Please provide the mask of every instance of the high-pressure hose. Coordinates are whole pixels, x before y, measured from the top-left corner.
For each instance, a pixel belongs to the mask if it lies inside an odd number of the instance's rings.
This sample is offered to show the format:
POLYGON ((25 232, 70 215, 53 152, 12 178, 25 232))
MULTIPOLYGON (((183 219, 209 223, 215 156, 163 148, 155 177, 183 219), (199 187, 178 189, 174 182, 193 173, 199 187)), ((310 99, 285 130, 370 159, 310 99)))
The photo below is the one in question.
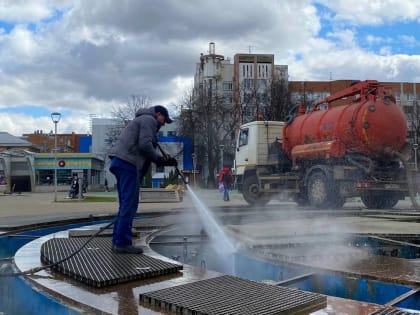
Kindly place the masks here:
POLYGON ((56 262, 46 265, 40 267, 32 268, 28 270, 19 272, 0 272, 0 278, 3 277, 12 277, 26 275, 31 275, 40 271, 50 268, 59 264, 71 258, 80 252, 90 241, 115 223, 118 218, 119 217, 115 217, 111 222, 104 226, 100 228, 97 232, 92 235, 77 249, 72 253, 66 257, 56 262))

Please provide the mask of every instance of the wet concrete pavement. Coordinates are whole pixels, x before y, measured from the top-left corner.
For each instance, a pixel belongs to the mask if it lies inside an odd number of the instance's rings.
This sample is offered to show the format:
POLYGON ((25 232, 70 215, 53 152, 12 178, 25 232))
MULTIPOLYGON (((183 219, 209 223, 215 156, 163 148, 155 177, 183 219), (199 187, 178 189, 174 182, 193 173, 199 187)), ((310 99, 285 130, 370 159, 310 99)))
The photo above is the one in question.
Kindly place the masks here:
MULTIPOLYGON (((299 208, 292 202, 283 202, 273 201, 265 208, 249 208, 238 193, 232 192, 230 202, 223 202, 223 196, 216 190, 195 190, 201 201, 210 208, 224 225, 229 234, 248 248, 262 248, 267 245, 295 242, 314 235, 326 235, 338 237, 349 233, 396 234, 410 234, 415 235, 420 233, 420 214, 413 212, 409 202, 400 202, 394 211, 367 211, 360 202, 347 203, 339 213, 299 208), (395 219, 404 217, 403 221, 395 219)), ((220 275, 218 273, 186 265, 182 274, 162 277, 140 282, 138 281, 101 290, 89 288, 63 276, 49 271, 43 271, 29 278, 34 285, 45 290, 57 298, 80 308, 81 303, 87 307, 88 313, 100 311, 106 314, 160 314, 138 304, 138 297, 140 293, 220 275)), ((55 203, 53 194, 48 193, 32 194, 28 193, 20 195, 0 195, 0 231, 4 232, 22 225, 38 224, 43 222, 85 218, 92 216, 111 216, 115 214, 118 204, 114 202, 98 202, 90 203, 75 200, 67 201, 64 193, 59 195, 59 202, 55 203)), ((414 287, 420 284, 420 266, 417 260, 411 260, 374 258, 376 262, 370 257, 355 253, 351 265, 347 255, 353 255, 349 249, 346 255, 341 255, 331 258, 329 253, 317 252, 315 256, 303 255, 299 257, 289 256, 290 262, 342 272, 352 273, 402 283, 408 283, 414 287)), ((328 297, 327 307, 312 314, 346 314, 350 315, 369 314, 382 306, 328 297)), ((139 213, 151 213, 173 217, 174 223, 181 212, 194 213, 194 205, 187 192, 182 202, 172 203, 140 203, 139 213)), ((39 250, 42 243, 51 236, 47 236, 34 241, 24 247, 16 257, 16 262, 21 271, 40 265, 39 250)), ((147 249, 145 254, 157 257, 162 257, 147 247, 146 238, 144 234, 139 242, 147 249)), ((256 251, 256 256, 268 257, 260 252, 256 251)), ((271 256, 271 259, 281 260, 286 258, 271 256)))

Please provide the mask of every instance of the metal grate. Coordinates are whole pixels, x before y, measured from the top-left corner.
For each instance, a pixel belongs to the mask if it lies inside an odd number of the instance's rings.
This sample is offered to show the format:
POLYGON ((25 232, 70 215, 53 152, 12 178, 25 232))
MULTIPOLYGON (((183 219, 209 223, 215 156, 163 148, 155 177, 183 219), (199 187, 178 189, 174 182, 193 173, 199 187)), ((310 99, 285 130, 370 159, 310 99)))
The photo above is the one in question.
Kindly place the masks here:
MULTIPOLYGON (((110 238, 94 238, 77 254, 71 258, 51 268, 71 277, 90 286, 101 287, 137 280, 144 279, 177 272, 183 269, 183 265, 171 263, 142 254, 118 254, 111 252, 112 242, 110 238)), ((74 252, 83 245, 88 238, 52 238, 41 245, 41 258, 42 262, 48 264, 55 263, 68 256, 74 252)))
POLYGON ((164 289, 140 294, 140 301, 143 305, 179 314, 241 314, 263 315, 268 314, 292 314, 297 312, 312 311, 326 307, 326 296, 318 294, 246 280, 227 275, 222 276, 164 289))

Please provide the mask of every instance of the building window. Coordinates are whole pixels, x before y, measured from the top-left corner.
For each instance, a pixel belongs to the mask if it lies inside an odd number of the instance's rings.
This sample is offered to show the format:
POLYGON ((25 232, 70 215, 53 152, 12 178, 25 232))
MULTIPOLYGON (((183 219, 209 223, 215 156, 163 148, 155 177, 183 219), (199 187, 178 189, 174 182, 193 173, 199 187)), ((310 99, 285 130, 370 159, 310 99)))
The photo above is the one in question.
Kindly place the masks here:
POLYGON ((257 79, 258 89, 261 91, 267 91, 269 83, 269 81, 265 79, 259 79, 258 81, 257 79))
POLYGON ((253 98, 253 94, 249 93, 245 93, 243 96, 244 103, 247 104, 251 102, 253 98))
POLYGON ((176 131, 168 131, 167 134, 169 136, 176 136, 176 131))
POLYGON ((253 79, 244 79, 243 82, 243 87, 246 89, 252 89, 254 84, 253 79))
POLYGON ((233 85, 232 82, 224 82, 223 85, 223 90, 227 91, 231 91, 233 89, 233 85))

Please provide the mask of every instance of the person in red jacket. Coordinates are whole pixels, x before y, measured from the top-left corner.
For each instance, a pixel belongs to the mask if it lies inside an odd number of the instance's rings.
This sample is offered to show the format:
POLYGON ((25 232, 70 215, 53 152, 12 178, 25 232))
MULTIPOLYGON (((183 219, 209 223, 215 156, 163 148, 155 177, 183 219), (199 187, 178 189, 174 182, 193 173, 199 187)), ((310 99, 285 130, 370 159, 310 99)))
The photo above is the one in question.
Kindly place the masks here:
POLYGON ((229 167, 225 166, 224 167, 219 174, 219 183, 222 183, 224 188, 224 195, 223 197, 224 201, 228 201, 230 200, 229 195, 229 191, 232 187, 233 183, 233 175, 229 167))

